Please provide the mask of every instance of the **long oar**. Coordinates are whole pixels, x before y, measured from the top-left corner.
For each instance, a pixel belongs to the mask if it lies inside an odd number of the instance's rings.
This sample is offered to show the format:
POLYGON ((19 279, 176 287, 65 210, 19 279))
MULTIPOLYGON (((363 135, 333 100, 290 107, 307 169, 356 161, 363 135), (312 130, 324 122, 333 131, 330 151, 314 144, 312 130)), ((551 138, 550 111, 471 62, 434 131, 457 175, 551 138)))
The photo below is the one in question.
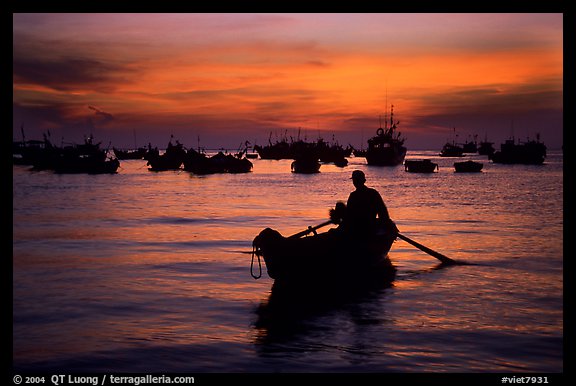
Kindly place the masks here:
POLYGON ((441 261, 444 264, 458 264, 457 262, 440 253, 429 248, 413 240, 402 234, 398 233, 397 236, 398 237, 426 253, 427 253, 441 261))
POLYGON ((288 237, 290 239, 294 239, 299 238, 315 231, 320 228, 334 223, 330 220, 313 227, 309 227, 305 230, 295 234, 288 237))
MULTIPOLYGON (((426 253, 427 253, 441 261, 444 264, 458 264, 457 262, 444 255, 425 246, 413 240, 402 234, 398 233, 396 236, 405 241, 426 253)), ((302 237, 306 235, 315 231, 320 228, 335 223, 331 220, 329 220, 313 227, 309 227, 305 230, 297 233, 288 237, 290 239, 294 239, 302 237)))

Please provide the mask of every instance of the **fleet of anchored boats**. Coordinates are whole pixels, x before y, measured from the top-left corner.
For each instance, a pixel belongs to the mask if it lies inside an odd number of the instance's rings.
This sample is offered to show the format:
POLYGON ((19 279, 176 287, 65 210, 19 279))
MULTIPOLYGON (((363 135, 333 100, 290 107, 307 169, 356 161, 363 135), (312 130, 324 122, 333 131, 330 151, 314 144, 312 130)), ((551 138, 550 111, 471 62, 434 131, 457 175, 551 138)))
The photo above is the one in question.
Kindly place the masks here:
MULTIPOLYGON (((221 151, 209 157, 202 149, 185 148, 177 139, 174 144, 172 135, 163 153, 150 145, 133 150, 123 150, 115 148, 100 148, 101 142, 95 143, 92 135, 84 139, 84 144, 55 146, 51 140, 49 131, 45 134, 43 140, 25 140, 22 128, 22 141, 13 141, 13 164, 32 165, 33 170, 52 170, 58 173, 116 173, 120 165, 120 160, 131 159, 146 159, 150 171, 183 170, 198 174, 227 173, 246 173, 252 171, 253 165, 249 158, 274 159, 292 159, 291 171, 295 173, 319 173, 322 163, 332 163, 341 168, 348 164, 347 158, 353 155, 365 157, 368 165, 383 166, 396 166, 404 163, 406 172, 417 173, 432 173, 439 170, 437 164, 428 159, 405 160, 407 149, 404 144, 405 140, 397 129, 400 121, 394 121, 393 105, 391 106, 389 123, 385 118, 384 127, 380 124, 375 136, 368 138, 368 150, 356 150, 350 145, 345 148, 336 141, 329 143, 320 138, 312 143, 299 139, 289 141, 286 137, 273 143, 270 138, 267 146, 253 146, 253 152, 249 153, 249 141, 244 142, 244 147, 233 154, 221 151)), ((475 135, 474 140, 459 144, 455 140, 446 142, 439 154, 442 157, 462 157, 466 154, 474 153, 487 156, 493 163, 516 164, 542 164, 546 157, 546 147, 537 134, 536 140, 529 140, 523 143, 510 139, 501 144, 500 150, 494 150, 493 143, 486 139, 478 144, 475 135)), ((483 163, 470 160, 454 163, 455 172, 481 172, 483 163)))

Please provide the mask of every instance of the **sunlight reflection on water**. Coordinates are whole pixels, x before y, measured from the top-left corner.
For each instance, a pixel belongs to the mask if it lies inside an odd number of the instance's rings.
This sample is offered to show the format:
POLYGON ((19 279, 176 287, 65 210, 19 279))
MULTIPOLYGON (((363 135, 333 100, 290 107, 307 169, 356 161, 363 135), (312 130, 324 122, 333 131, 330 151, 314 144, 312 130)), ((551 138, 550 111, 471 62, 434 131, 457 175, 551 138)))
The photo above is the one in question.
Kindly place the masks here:
POLYGON ((254 160, 254 172, 244 175, 193 176, 186 172, 151 173, 142 167, 145 161, 123 161, 118 175, 57 175, 14 167, 13 231, 14 363, 17 369, 64 369, 135 371, 156 368, 162 371, 442 371, 519 371, 562 372, 563 207, 561 155, 541 167, 486 164, 482 174, 460 175, 450 169, 453 160, 439 159, 440 171, 432 175, 406 174, 402 168, 373 168, 354 158, 346 169, 324 164, 319 175, 290 174, 290 161, 254 160), (389 254, 399 271, 392 285, 334 305, 324 298, 300 299, 294 309, 297 317, 277 321, 274 313, 263 316, 271 296, 272 280, 266 276, 256 282, 249 276, 251 241, 265 227, 273 227, 286 236, 325 221, 330 207, 338 200, 345 201, 352 188, 349 174, 356 168, 366 171, 369 186, 379 189, 402 233, 454 259, 478 264, 437 269, 439 261, 398 239, 389 254))

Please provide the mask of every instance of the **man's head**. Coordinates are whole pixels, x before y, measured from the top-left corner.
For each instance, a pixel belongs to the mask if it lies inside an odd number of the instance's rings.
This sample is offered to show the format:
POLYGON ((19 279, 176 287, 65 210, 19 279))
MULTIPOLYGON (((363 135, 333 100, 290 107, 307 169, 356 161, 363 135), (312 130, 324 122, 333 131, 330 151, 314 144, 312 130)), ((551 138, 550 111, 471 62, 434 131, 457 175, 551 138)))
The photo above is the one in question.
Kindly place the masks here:
POLYGON ((358 170, 354 170, 356 171, 353 171, 352 176, 351 178, 355 187, 363 186, 366 181, 365 175, 362 171, 358 170))

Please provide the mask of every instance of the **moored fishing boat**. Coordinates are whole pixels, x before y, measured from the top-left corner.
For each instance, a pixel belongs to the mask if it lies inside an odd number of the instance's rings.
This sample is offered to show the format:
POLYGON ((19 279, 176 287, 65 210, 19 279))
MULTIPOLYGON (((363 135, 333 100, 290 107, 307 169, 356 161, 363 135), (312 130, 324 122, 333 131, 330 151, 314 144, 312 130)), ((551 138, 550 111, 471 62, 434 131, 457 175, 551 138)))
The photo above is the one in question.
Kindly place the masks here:
POLYGON ((494 143, 489 141, 488 140, 487 135, 485 135, 485 137, 483 141, 481 141, 479 146, 478 147, 478 154, 481 155, 486 155, 490 157, 495 151, 494 146, 493 148, 494 143))
POLYGON ((316 155, 314 153, 310 154, 305 154, 296 158, 291 164, 291 168, 292 172, 296 173, 311 174, 315 173, 319 173, 321 165, 316 155))
POLYGON ((433 163, 430 159, 426 159, 422 160, 406 160, 404 163, 405 167, 405 171, 415 173, 433 173, 434 171, 439 169, 437 163, 433 163))
POLYGON ((482 141, 481 143, 480 141, 480 145, 478 148, 478 154, 480 155, 484 155, 491 156, 495 151, 495 150, 493 146, 494 142, 482 141))
POLYGON ((438 154, 442 157, 462 157, 464 153, 464 149, 460 146, 458 145, 454 142, 452 143, 449 142, 445 143, 440 153, 438 154))
POLYGON ((326 232, 307 237, 300 237, 301 233, 288 237, 284 237, 277 231, 266 227, 253 241, 254 253, 258 258, 263 257, 269 276, 275 280, 288 281, 296 281, 300 283, 318 283, 338 281, 346 279, 374 276, 380 278, 393 276, 396 270, 387 255, 396 237, 395 233, 390 228, 380 228, 377 233, 372 235, 354 236, 338 229, 332 229, 326 232))
POLYGON ((180 169, 186 157, 186 151, 183 146, 178 140, 175 145, 172 144, 172 140, 173 136, 172 135, 165 152, 163 154, 159 154, 159 152, 154 153, 150 153, 147 155, 149 170, 157 172, 157 171, 176 170, 180 169))
POLYGON ((368 149, 365 156, 367 160, 368 165, 383 166, 395 166, 403 163, 407 150, 404 144, 405 139, 401 137, 401 133, 396 131, 399 121, 394 122, 393 117, 393 105, 391 108, 390 123, 390 127, 387 127, 385 118, 385 127, 377 129, 376 136, 368 140, 368 149))
POLYGON ((473 140, 466 140, 466 141, 462 146, 463 153, 477 153, 478 149, 477 140, 477 135, 473 135, 473 140))
POLYGON ((546 153, 547 149, 544 143, 540 142, 540 136, 538 133, 535 140, 529 140, 524 143, 516 143, 514 138, 506 140, 505 143, 501 144, 501 150, 493 153, 489 158, 493 163, 512 164, 527 164, 538 165, 543 164, 546 157, 546 153))
POLYGON ((479 172, 483 169, 483 164, 479 162, 471 161, 473 160, 467 160, 469 161, 457 162, 453 164, 456 172, 479 172))
POLYGON ((119 161, 114 154, 107 149, 100 149, 100 143, 94 143, 92 135, 84 139, 84 144, 74 144, 61 147, 52 145, 49 139, 49 135, 44 135, 43 146, 26 148, 23 154, 25 160, 27 164, 32 164, 34 170, 52 170, 57 173, 84 173, 93 174, 116 173, 120 165, 119 161))
POLYGON ((220 152, 214 156, 207 158, 212 166, 212 170, 221 173, 247 173, 251 171, 253 167, 253 165, 247 158, 243 157, 243 153, 235 154, 237 155, 227 154, 222 153, 224 152, 220 152))
POLYGON ((242 157, 242 153, 234 155, 221 152, 213 156, 209 157, 205 154, 194 150, 195 149, 189 149, 184 160, 184 170, 189 171, 195 174, 201 175, 221 173, 247 173, 251 171, 254 165, 247 158, 242 157))

